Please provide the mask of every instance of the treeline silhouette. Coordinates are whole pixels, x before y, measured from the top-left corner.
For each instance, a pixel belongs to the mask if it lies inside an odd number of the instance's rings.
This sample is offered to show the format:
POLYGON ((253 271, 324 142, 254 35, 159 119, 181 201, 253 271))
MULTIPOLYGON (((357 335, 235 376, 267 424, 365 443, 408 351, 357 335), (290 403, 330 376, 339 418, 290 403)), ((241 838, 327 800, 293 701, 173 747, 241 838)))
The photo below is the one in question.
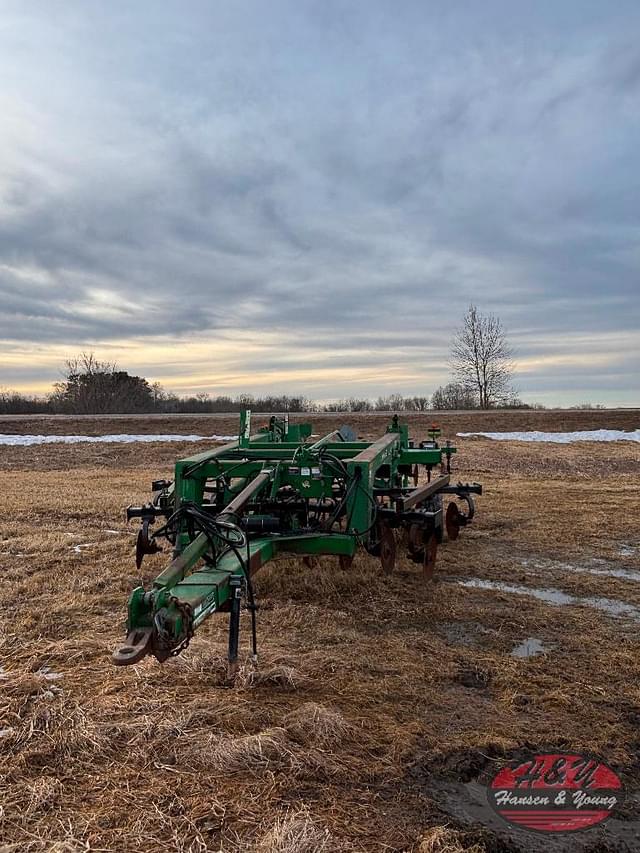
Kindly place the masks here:
POLYGON ((248 394, 211 396, 203 394, 192 396, 178 396, 150 386, 146 389, 137 382, 123 381, 116 378, 111 382, 102 382, 99 395, 92 389, 75 389, 70 393, 53 393, 47 397, 27 396, 14 391, 0 391, 0 414, 20 415, 37 414, 74 414, 221 413, 238 412, 247 407, 256 412, 287 412, 296 413, 401 411, 410 412, 429 411, 429 398, 397 395, 381 396, 375 400, 353 397, 322 403, 300 395, 272 395, 256 396, 248 394))
MULTIPOLYGON (((431 396, 405 396, 398 394, 379 396, 375 400, 352 396, 335 401, 319 403, 305 396, 288 394, 256 396, 250 394, 210 396, 206 394, 181 396, 168 392, 158 383, 149 383, 146 379, 121 370, 113 363, 101 362, 92 354, 84 354, 66 362, 62 381, 55 383, 50 394, 44 397, 30 396, 11 390, 0 391, 0 414, 91 414, 208 413, 237 412, 244 408, 259 412, 356 412, 391 411, 418 412, 430 410, 478 408, 477 399, 472 390, 459 383, 450 383, 435 390, 431 396)), ((514 397, 503 406, 509 408, 533 408, 514 397)))

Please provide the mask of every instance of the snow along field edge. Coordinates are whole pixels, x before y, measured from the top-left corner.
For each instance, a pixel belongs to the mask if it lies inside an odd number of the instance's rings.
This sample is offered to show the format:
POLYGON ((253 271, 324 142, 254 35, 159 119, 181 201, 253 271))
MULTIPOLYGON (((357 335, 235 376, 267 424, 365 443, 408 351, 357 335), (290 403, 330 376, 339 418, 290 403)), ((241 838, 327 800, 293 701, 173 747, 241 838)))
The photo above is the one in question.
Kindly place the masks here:
POLYGON ((216 435, 205 436, 197 435, 159 434, 114 434, 93 436, 81 435, 28 435, 0 434, 0 445, 13 446, 25 446, 60 443, 70 444, 81 443, 94 443, 179 442, 218 441, 231 441, 237 439, 237 435, 232 436, 216 435))
POLYGON ((640 429, 629 431, 605 429, 598 430, 567 432, 543 432, 539 431, 519 432, 457 432, 458 437, 472 437, 479 436, 497 440, 536 442, 570 443, 584 441, 604 442, 625 441, 640 442, 640 429))

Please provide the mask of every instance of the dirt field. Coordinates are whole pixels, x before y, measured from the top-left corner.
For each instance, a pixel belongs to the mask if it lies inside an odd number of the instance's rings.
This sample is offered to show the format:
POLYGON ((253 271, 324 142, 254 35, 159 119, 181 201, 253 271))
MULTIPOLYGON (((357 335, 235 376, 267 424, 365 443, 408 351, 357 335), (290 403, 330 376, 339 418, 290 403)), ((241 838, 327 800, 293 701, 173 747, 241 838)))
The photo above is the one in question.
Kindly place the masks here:
MULTIPOLYGON (((412 414, 406 415, 417 434, 421 434, 435 420, 447 435, 453 436, 456 432, 485 431, 545 430, 564 431, 600 429, 637 429, 640 422, 640 409, 580 410, 536 410, 445 412, 412 414)), ((236 434, 239 415, 210 414, 206 415, 134 415, 104 416, 0 416, 0 434, 69 434, 100 435, 110 433, 119 433, 236 434)), ((376 436, 385 429, 390 417, 388 413, 373 413, 345 414, 304 414, 291 416, 292 421, 312 422, 317 430, 324 432, 343 423, 350 423, 363 437, 376 436)), ((254 413, 254 422, 266 421, 266 416, 254 413)))
MULTIPOLYGON (((361 554, 346 573, 330 558, 311 568, 291 559, 280 560, 258 574, 260 667, 244 665, 235 688, 224 687, 225 616, 214 617, 198 630, 187 652, 161 666, 152 658, 133 668, 115 669, 109 653, 122 639, 128 591, 139 582, 132 553, 134 537, 122 518, 125 505, 146 499, 151 478, 170 475, 174 458, 204 449, 204 444, 1 446, 0 587, 0 851, 256 851, 260 853, 306 853, 344 851, 432 853, 542 851, 640 851, 640 445, 628 442, 561 445, 494 442, 460 438, 454 476, 484 483, 475 525, 439 550, 436 582, 426 586, 416 565, 401 557, 392 577, 382 575, 378 561, 361 554), (621 774, 627 791, 625 807, 603 827, 555 839, 509 828, 486 807, 482 784, 521 748, 593 751, 621 774), (541 641, 544 652, 528 658, 512 654, 528 637, 541 641)), ((223 433, 236 431, 236 417, 180 417, 160 419, 1 419, 0 433, 102 433, 113 432, 223 433)), ((474 430, 639 428, 639 411, 458 414, 439 418, 447 435, 474 430)), ((314 417, 317 432, 351 422, 365 438, 381 433, 386 416, 314 417)), ((432 415, 410 417, 412 435, 422 438, 432 415)), ((159 554, 143 564, 145 582, 167 561, 159 554)), ((248 652, 248 623, 244 622, 243 651, 248 652)))

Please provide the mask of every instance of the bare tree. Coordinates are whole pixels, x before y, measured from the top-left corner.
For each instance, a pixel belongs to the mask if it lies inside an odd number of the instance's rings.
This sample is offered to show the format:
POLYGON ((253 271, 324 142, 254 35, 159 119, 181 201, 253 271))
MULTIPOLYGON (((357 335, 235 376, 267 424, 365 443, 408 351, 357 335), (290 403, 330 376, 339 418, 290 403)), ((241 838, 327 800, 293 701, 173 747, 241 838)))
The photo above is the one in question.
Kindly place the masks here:
POLYGON ((476 393, 480 409, 487 409, 505 402, 513 397, 511 383, 514 371, 513 359, 513 351, 507 340, 505 330, 499 318, 491 314, 481 314, 472 303, 468 309, 463 319, 462 327, 456 332, 451 349, 451 367, 458 382, 476 393))
POLYGON ((53 392, 49 398, 50 404, 54 411, 67 412, 77 414, 97 414, 130 413, 153 411, 154 406, 154 393, 145 378, 131 375, 118 369, 115 363, 99 361, 93 353, 83 353, 65 363, 65 381, 55 383, 53 392))
POLYGON ((411 398, 412 407, 416 411, 426 411, 429 409, 430 401, 428 396, 415 396, 411 398))
POLYGON ((478 398, 474 390, 461 383, 448 383, 447 385, 438 387, 433 393, 431 400, 431 405, 434 410, 468 410, 478 408, 478 398))

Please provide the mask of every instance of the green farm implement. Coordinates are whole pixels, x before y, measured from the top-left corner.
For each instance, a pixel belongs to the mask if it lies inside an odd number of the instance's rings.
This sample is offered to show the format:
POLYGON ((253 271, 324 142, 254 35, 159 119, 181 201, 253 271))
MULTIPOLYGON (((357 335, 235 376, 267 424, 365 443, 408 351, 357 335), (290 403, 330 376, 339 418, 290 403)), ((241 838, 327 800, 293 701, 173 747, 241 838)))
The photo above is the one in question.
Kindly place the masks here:
POLYGON ((174 481, 153 481, 153 499, 143 506, 127 508, 127 517, 142 520, 135 549, 138 569, 145 555, 160 551, 159 540, 167 539, 173 549, 173 559, 147 590, 141 586, 133 590, 128 605, 127 641, 112 656, 117 665, 135 664, 149 653, 161 661, 181 653, 204 620, 215 612, 229 612, 228 664, 231 676, 237 667, 240 615, 243 601, 251 613, 252 649, 256 656, 256 608, 252 579, 257 571, 279 554, 337 556, 342 569, 347 571, 359 546, 380 559, 383 572, 392 573, 396 556, 396 531, 404 531, 408 556, 422 567, 426 579, 432 578, 438 545, 446 535, 453 540, 474 515, 474 494, 481 494, 480 484, 451 483, 451 459, 456 450, 449 442, 439 443, 439 430, 431 429, 427 440, 416 443, 408 438, 408 429, 395 415, 385 434, 374 442, 358 440, 346 426, 320 438, 311 435, 311 425, 290 423, 288 417, 271 417, 268 425, 251 435, 251 412, 241 413, 239 437, 236 441, 176 462, 174 481), (426 470, 425 482, 419 483, 420 469, 426 470), (451 496, 444 514, 444 495, 451 496))

